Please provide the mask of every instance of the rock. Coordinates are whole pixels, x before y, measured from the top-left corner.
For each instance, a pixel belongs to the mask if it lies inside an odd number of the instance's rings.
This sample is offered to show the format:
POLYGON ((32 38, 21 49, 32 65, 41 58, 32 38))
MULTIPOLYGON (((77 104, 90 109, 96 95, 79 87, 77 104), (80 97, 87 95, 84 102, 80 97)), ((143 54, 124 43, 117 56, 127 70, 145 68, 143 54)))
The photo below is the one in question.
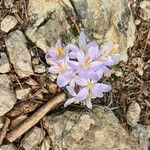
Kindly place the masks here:
POLYGON ((22 115, 18 117, 11 121, 11 123, 9 127, 11 130, 12 130, 18 126, 20 124, 26 119, 29 117, 25 114, 26 115, 22 115))
POLYGON ((143 14, 142 18, 145 20, 149 20, 150 18, 150 1, 148 0, 143 0, 140 4, 141 9, 143 10, 143 14))
POLYGON ((38 58, 34 58, 33 57, 32 64, 37 65, 38 65, 40 61, 39 60, 38 58))
POLYGON ((16 95, 17 99, 23 100, 27 98, 31 90, 31 88, 27 87, 29 88, 20 89, 16 89, 16 95))
POLYGON ((39 150, 49 150, 53 147, 51 147, 51 142, 49 138, 50 137, 46 137, 43 141, 41 147, 41 149, 39 150))
POLYGON ((8 8, 12 8, 13 6, 14 0, 4 0, 5 7, 8 8))
POLYGON ((48 86, 49 90, 52 94, 56 94, 57 90, 58 90, 58 88, 57 84, 53 83, 50 83, 48 86))
POLYGON ((29 132, 27 132, 21 142, 21 147, 22 145, 24 149, 27 150, 33 150, 34 148, 34 150, 38 149, 38 145, 42 142, 42 132, 41 128, 36 127, 32 128, 29 132))
POLYGON ((62 114, 52 114, 49 116, 44 117, 44 126, 47 131, 52 142, 53 148, 56 150, 65 150, 63 149, 72 150, 139 150, 135 141, 125 130, 120 124, 118 120, 111 111, 107 110, 102 107, 99 106, 92 110, 93 111, 84 110, 72 112, 73 111, 67 111, 62 114))
POLYGON ((0 130, 2 128, 4 124, 4 120, 3 117, 0 117, 0 130))
MULTIPOLYGON (((28 13, 30 22, 33 22, 33 25, 27 28, 26 35, 40 48, 45 52, 47 51, 51 42, 55 42, 58 37, 59 39, 61 35, 68 33, 68 28, 70 28, 69 24, 67 22, 66 18, 65 13, 62 6, 60 5, 60 1, 50 0, 52 1, 42 0, 29 0, 28 7, 28 13), (49 20, 43 25, 42 25, 45 20, 49 20), (41 4, 42 2, 42 6, 41 4)), ((65 0, 64 2, 71 7, 69 0, 65 0)))
POLYGON ((137 138, 137 142, 138 140, 140 150, 149 150, 150 146, 150 140, 149 142, 150 134, 150 125, 144 125, 138 124, 136 128, 133 128, 132 135, 136 137, 134 138, 137 138))
POLYGON ((12 144, 7 144, 9 145, 4 145, 0 146, 0 150, 17 150, 17 148, 12 144))
POLYGON ((2 116, 12 109, 16 101, 16 99, 15 95, 13 91, 10 87, 10 82, 11 82, 8 76, 6 75, 0 75, 0 116, 2 116))
POLYGON ((135 127, 136 126, 138 122, 140 117, 141 109, 138 103, 134 101, 130 104, 130 105, 127 112, 126 116, 127 120, 127 122, 130 126, 135 127))
POLYGON ((38 65, 35 65, 34 68, 34 72, 38 73, 42 73, 46 72, 46 69, 44 65, 42 64, 38 65))
POLYGON ((74 35, 72 33, 72 27, 68 23, 66 17, 69 13, 69 17, 76 18, 82 22, 84 29, 86 33, 89 37, 93 36, 97 38, 98 41, 101 41, 105 36, 106 41, 110 41, 114 43, 119 43, 120 47, 120 53, 122 54, 123 60, 127 60, 127 49, 132 46, 133 46, 135 38, 135 26, 132 14, 129 5, 129 0, 116 0, 112 1, 100 0, 83 0, 85 1, 77 0, 72 0, 72 5, 69 0, 61 0, 67 5, 60 4, 60 1, 51 1, 43 0, 42 3, 43 4, 41 7, 41 0, 36 1, 34 0, 29 0, 28 9, 29 14, 30 18, 30 21, 33 21, 33 25, 29 27, 26 32, 27 36, 40 48, 44 51, 47 51, 51 41, 52 42, 60 37, 62 37, 65 43, 68 42, 66 39, 74 39, 74 35), (68 9, 64 11, 63 7, 68 9), (45 22, 42 20, 46 20, 45 22))
POLYGON ((1 25, 1 30, 7 33, 8 32, 12 29, 17 25, 17 21, 15 17, 13 16, 8 15, 2 20, 1 25))
POLYGON ((6 53, 0 52, 0 73, 6 73, 10 71, 10 66, 6 53))
POLYGON ((27 48, 26 41, 25 37, 21 31, 17 30, 15 31, 10 33, 6 39, 5 41, 8 53, 10 60, 10 61, 13 65, 16 72, 20 77, 25 77, 29 76, 33 74, 33 72, 31 64, 31 57, 29 52, 27 48))

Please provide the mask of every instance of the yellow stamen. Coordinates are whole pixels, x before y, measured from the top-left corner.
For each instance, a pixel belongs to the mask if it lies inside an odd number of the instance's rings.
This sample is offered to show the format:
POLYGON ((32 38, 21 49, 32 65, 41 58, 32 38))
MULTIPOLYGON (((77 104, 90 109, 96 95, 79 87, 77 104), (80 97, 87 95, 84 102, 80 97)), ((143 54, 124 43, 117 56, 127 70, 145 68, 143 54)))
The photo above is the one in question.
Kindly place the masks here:
POLYGON ((64 51, 63 50, 62 48, 56 48, 56 52, 59 57, 61 57, 62 56, 64 51))
POLYGON ((90 66, 91 61, 89 57, 88 58, 87 57, 85 61, 82 65, 82 66, 85 70, 86 69, 90 66))
POLYGON ((91 88, 93 87, 93 83, 91 81, 87 81, 86 86, 86 87, 91 88))

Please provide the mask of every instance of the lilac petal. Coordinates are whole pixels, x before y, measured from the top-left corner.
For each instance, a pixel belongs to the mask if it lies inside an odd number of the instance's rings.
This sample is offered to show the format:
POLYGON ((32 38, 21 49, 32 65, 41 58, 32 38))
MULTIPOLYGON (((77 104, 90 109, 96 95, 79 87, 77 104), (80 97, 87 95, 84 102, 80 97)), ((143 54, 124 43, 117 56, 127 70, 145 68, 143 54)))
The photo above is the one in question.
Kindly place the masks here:
POLYGON ((92 62, 90 67, 94 70, 96 71, 100 69, 101 69, 101 67, 103 63, 102 61, 94 61, 92 62))
POLYGON ((64 87, 65 86, 70 82, 70 78, 68 78, 68 74, 66 74, 60 75, 62 74, 58 75, 57 81, 57 85, 60 87, 64 87))
POLYGON ((98 53, 99 52, 98 47, 91 46, 87 51, 87 56, 91 58, 91 60, 95 59, 97 57, 98 53))
POLYGON ((81 63, 83 63, 85 59, 85 55, 83 53, 79 53, 78 51, 77 56, 77 60, 81 63))
POLYGON ((86 106, 90 109, 92 109, 92 105, 90 97, 89 99, 88 97, 85 101, 86 106))
POLYGON ((109 43, 104 43, 104 45, 102 49, 102 51, 107 51, 111 48, 111 44, 109 43))
POLYGON ((88 80, 78 77, 76 77, 76 80, 75 80, 78 85, 83 87, 84 86, 86 85, 87 81, 88 80))
POLYGON ((57 40, 56 45, 55 43, 55 48, 62 48, 62 45, 60 40, 57 40))
POLYGON ((82 51, 85 52, 87 43, 86 40, 86 36, 84 32, 81 32, 79 36, 79 46, 82 51))
POLYGON ((102 78, 103 74, 104 73, 102 69, 101 69, 97 71, 96 72, 99 77, 99 79, 102 78))
POLYGON ((102 65, 101 68, 103 71, 105 75, 107 75, 111 74, 111 70, 107 67, 104 65, 102 65))
POLYGON ((98 87, 96 83, 93 88, 92 87, 91 92, 94 96, 99 97, 103 97, 103 94, 100 87, 99 86, 98 87))
POLYGON ((102 92, 107 92, 111 90, 112 89, 110 85, 99 83, 101 87, 102 92))
POLYGON ((115 62, 114 61, 110 55, 105 62, 104 64, 107 66, 111 66, 114 65, 115 62))
POLYGON ((75 81, 76 80, 72 79, 69 84, 69 86, 75 87, 75 81))
POLYGON ((98 47, 98 46, 97 42, 93 41, 91 42, 89 42, 86 47, 87 49, 87 51, 90 47, 95 46, 93 47, 98 47))
POLYGON ((78 62, 74 61, 68 61, 68 65, 74 69, 77 68, 78 64, 79 66, 78 62))
POLYGON ((67 86, 66 88, 68 91, 70 95, 75 96, 76 96, 76 92, 74 91, 74 87, 70 86, 67 86))
POLYGON ((58 74, 59 72, 59 70, 54 66, 52 66, 48 68, 48 72, 55 74, 58 74))
POLYGON ((66 107, 72 103, 73 103, 77 100, 74 98, 70 98, 72 99, 68 99, 64 104, 64 107, 66 107))
POLYGON ((77 95, 77 99, 80 101, 85 100, 87 97, 89 93, 89 89, 88 88, 85 88, 81 89, 77 95))
POLYGON ((64 48, 68 50, 67 51, 79 52, 81 50, 75 45, 70 43, 64 48))
POLYGON ((53 49, 50 49, 48 52, 48 57, 50 57, 54 59, 58 58, 57 57, 57 56, 53 49))
POLYGON ((107 92, 111 90, 112 89, 110 85, 99 83, 97 83, 93 86, 95 87, 101 91, 102 92, 107 92))
POLYGON ((93 79, 91 80, 98 81, 99 79, 99 77, 95 71, 91 69, 90 68, 87 72, 88 76, 88 78, 93 79))
POLYGON ((73 59, 77 59, 76 52, 70 52, 69 54, 69 58, 73 59))

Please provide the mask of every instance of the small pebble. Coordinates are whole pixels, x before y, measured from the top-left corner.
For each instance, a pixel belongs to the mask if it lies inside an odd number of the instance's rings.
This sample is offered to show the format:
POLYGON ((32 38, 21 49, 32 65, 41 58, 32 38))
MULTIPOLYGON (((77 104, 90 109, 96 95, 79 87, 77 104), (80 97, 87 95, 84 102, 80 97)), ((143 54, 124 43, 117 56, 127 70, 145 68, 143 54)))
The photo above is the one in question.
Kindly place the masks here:
POLYGON ((56 84, 52 83, 51 83, 47 86, 49 87, 49 91, 53 94, 55 94, 57 92, 58 86, 56 84))
POLYGON ((135 25, 140 25, 141 23, 141 19, 136 19, 135 21, 135 25))
POLYGON ((0 73, 6 73, 10 71, 10 66, 9 61, 7 57, 6 53, 0 52, 0 73))
POLYGON ((12 8, 13 6, 14 0, 4 0, 4 4, 6 8, 12 8))
POLYGON ((10 15, 8 15, 2 20, 1 25, 1 30, 7 33, 17 25, 17 21, 15 17, 10 15))
POLYGON ((34 66, 35 65, 38 65, 39 63, 39 59, 37 58, 33 58, 32 62, 34 66))
POLYGON ((140 117, 141 109, 138 103, 134 101, 130 104, 130 106, 129 107, 126 115, 127 121, 128 124, 133 127, 136 127, 140 117))
POLYGON ((40 64, 41 65, 37 65, 34 67, 34 71, 37 73, 42 73, 46 72, 46 69, 44 65, 40 64))
POLYGON ((24 89, 16 89, 16 95, 17 99, 23 100, 27 98, 27 97, 30 92, 31 88, 26 88, 24 89))

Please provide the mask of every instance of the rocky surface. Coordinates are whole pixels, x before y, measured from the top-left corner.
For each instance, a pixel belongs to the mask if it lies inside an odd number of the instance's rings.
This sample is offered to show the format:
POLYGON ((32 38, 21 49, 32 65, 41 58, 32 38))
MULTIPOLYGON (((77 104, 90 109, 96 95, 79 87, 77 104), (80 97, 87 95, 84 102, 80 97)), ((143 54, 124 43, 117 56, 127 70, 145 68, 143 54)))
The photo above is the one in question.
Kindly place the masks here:
POLYGON ((8 32, 12 29, 17 25, 17 21, 15 17, 10 15, 8 15, 2 20, 1 25, 1 30, 7 33, 8 32))
POLYGON ((144 125, 138 124, 136 128, 133 128, 132 133, 132 134, 137 140, 138 141, 140 150, 149 150, 150 148, 150 140, 149 142, 150 136, 150 125, 144 125))
POLYGON ((140 6, 143 12, 143 16, 140 16, 145 20, 149 20, 150 18, 150 1, 148 0, 143 0, 140 4, 140 6))
POLYGON ((2 128, 4 124, 4 120, 3 117, 0 117, 0 130, 2 128))
POLYGON ((0 116, 2 116, 12 109, 16 101, 16 98, 14 92, 10 87, 10 84, 11 82, 8 76, 6 75, 0 75, 0 116))
POLYGON ((35 150, 39 147, 38 146, 42 141, 42 132, 41 128, 36 127, 32 128, 29 132, 27 132, 21 142, 21 147, 22 145, 24 149, 27 150, 31 150, 35 149, 35 150))
POLYGON ((14 0, 4 0, 4 4, 6 8, 12 8, 13 6, 14 0))
POLYGON ((29 86, 28 88, 18 89, 16 89, 16 95, 17 99, 23 100, 27 98, 31 90, 31 88, 29 86))
POLYGON ((64 3, 60 3, 63 1, 49 1, 43 0, 42 3, 43 4, 41 7, 41 0, 36 1, 34 0, 29 0, 28 9, 29 14, 30 18, 30 22, 33 22, 33 25, 28 28, 26 32, 27 36, 40 48, 45 51, 47 50, 50 44, 49 42, 60 37, 66 38, 73 37, 71 33, 71 26, 67 22, 66 17, 69 13, 73 18, 78 18, 84 27, 87 35, 91 35, 96 37, 96 39, 101 40, 105 35, 106 41, 111 41, 115 43, 120 43, 120 49, 123 54, 123 59, 126 61, 127 57, 126 53, 128 48, 132 46, 135 39, 135 26, 133 23, 133 19, 129 6, 128 8, 129 1, 123 0, 108 1, 102 0, 86 0, 82 1, 78 0, 73 0, 71 5, 70 0, 63 0, 64 3), (64 11, 63 7, 68 10, 64 11), (76 11, 74 11, 73 6, 74 6, 76 11), (46 22, 44 25, 44 20, 46 22))
POLYGON ((112 112, 107 110, 102 107, 96 107, 92 112, 83 110, 80 112, 75 112, 67 111, 62 114, 59 115, 53 114, 44 118, 44 126, 48 133, 52 141, 53 148, 56 150, 65 150, 63 149, 72 150, 79 150, 77 149, 84 150, 138 150, 138 148, 137 144, 131 136, 130 137, 123 127, 120 124, 118 120, 114 115, 112 112))
POLYGON ((134 127, 137 126, 138 121, 139 121, 141 110, 141 109, 138 103, 134 101, 130 104, 130 105, 127 112, 127 116, 126 119, 127 117, 127 122, 130 126, 134 127))
POLYGON ((15 70, 17 74, 21 77, 25 77, 29 76, 34 73, 33 72, 31 62, 31 57, 28 49, 27 48, 26 42, 27 42, 25 38, 25 37, 21 31, 17 30, 15 31, 10 33, 7 38, 6 37, 5 43, 7 47, 8 54, 10 59, 11 64, 12 63, 15 70))
POLYGON ((6 53, 2 52, 0 52, 0 73, 6 73, 10 71, 10 66, 9 61, 7 57, 6 53))
POLYGON ((12 144, 7 144, 9 145, 4 145, 0 146, 0 150, 17 150, 17 148, 12 144))
POLYGON ((44 65, 40 64, 41 65, 35 65, 34 70, 35 73, 42 73, 46 72, 46 67, 44 65))

